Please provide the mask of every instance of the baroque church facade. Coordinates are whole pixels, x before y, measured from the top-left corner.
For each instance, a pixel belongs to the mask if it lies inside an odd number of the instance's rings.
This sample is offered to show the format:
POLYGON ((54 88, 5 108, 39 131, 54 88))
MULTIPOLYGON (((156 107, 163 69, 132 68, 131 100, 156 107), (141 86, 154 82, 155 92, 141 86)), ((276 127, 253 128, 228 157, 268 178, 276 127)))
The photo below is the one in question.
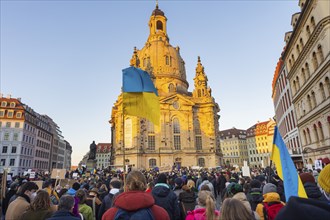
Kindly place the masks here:
POLYGON ((189 84, 186 79, 185 63, 180 54, 180 48, 171 46, 167 32, 167 19, 157 4, 148 23, 150 31, 147 41, 142 49, 135 48, 129 65, 140 68, 149 73, 158 91, 160 103, 160 126, 154 125, 146 119, 122 114, 122 94, 119 95, 112 109, 110 122, 111 126, 113 148, 112 152, 111 163, 113 167, 123 167, 124 163, 135 168, 143 168, 147 169, 155 167, 165 168, 174 166, 189 166, 214 167, 223 164, 221 157, 219 129, 220 108, 213 97, 211 89, 208 85, 208 80, 199 56, 197 62, 196 73, 194 79, 194 87, 192 92, 188 91, 189 84))

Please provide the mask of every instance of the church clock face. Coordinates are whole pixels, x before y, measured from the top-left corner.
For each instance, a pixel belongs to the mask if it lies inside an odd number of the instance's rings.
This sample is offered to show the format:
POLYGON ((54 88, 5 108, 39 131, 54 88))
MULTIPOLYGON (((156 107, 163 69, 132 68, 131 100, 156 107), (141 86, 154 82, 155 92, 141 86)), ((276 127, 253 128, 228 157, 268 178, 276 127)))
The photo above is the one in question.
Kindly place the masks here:
POLYGON ((176 100, 174 103, 173 101, 173 105, 172 103, 174 109, 179 109, 180 106, 178 102, 176 100))

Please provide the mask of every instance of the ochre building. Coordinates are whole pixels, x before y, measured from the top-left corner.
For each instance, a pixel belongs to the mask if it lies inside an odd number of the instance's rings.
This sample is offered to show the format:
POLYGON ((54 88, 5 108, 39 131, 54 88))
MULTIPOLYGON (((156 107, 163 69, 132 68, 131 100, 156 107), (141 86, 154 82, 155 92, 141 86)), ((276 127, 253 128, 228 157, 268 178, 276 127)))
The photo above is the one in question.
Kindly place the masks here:
POLYGON ((122 109, 122 94, 120 94, 112 109, 110 124, 112 129, 112 142, 113 146, 112 151, 111 163, 113 167, 123 167, 124 163, 135 168, 149 168, 158 167, 165 168, 175 166, 190 166, 213 167, 222 164, 220 160, 221 156, 219 133, 219 117, 218 113, 220 109, 212 96, 211 89, 208 85, 208 79, 204 71, 204 68, 198 56, 196 71, 194 79, 194 87, 192 92, 187 91, 189 86, 186 78, 185 63, 180 54, 180 48, 171 46, 167 32, 167 19, 164 13, 156 5, 156 9, 153 11, 148 24, 150 31, 149 36, 143 48, 141 49, 134 48, 133 56, 130 61, 130 65, 140 68, 148 72, 153 80, 158 92, 160 103, 160 125, 156 126, 144 118, 140 118, 126 115, 123 118, 122 109), (123 127, 125 131, 123 134, 123 127))

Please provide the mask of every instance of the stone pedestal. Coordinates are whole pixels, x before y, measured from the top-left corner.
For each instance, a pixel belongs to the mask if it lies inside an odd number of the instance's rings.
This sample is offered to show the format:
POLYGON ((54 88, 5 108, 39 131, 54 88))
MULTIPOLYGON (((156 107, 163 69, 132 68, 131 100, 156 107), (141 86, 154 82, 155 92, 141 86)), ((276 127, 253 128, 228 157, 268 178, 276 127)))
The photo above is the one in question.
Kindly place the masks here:
POLYGON ((95 167, 96 169, 97 161, 98 160, 92 159, 88 159, 87 162, 86 166, 86 170, 91 172, 92 173, 94 169, 95 167))

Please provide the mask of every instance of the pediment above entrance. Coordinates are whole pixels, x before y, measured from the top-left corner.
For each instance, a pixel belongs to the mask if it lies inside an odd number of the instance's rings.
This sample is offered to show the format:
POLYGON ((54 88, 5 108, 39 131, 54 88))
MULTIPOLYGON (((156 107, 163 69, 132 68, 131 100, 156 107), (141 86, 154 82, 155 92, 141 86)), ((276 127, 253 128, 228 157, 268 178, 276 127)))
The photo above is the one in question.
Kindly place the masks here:
POLYGON ((187 97, 184 96, 180 94, 174 94, 169 96, 160 98, 160 102, 161 106, 163 104, 173 105, 174 108, 177 106, 175 105, 194 106, 196 103, 192 101, 187 97))

